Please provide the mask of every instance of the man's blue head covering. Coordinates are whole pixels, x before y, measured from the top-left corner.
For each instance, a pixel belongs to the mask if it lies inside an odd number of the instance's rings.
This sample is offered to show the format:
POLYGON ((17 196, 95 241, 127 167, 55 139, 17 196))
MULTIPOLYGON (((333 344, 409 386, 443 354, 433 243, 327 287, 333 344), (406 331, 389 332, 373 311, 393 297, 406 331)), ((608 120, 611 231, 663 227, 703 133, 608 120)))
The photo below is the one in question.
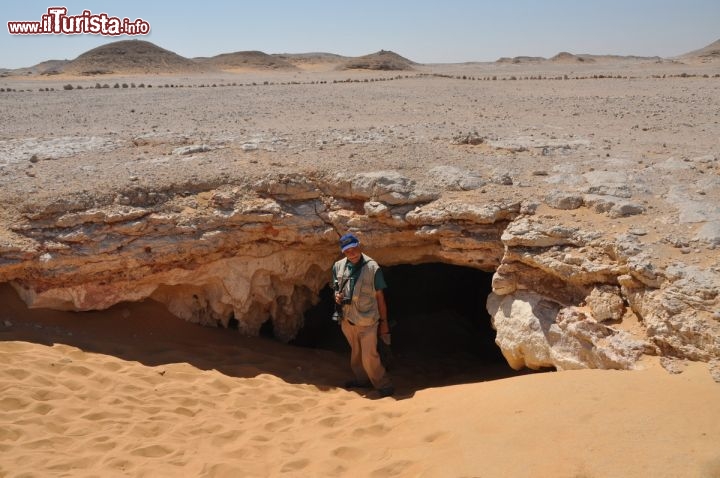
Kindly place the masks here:
POLYGON ((345 252, 347 249, 359 246, 360 242, 357 237, 350 233, 343 235, 340 239, 339 243, 342 252, 345 252))

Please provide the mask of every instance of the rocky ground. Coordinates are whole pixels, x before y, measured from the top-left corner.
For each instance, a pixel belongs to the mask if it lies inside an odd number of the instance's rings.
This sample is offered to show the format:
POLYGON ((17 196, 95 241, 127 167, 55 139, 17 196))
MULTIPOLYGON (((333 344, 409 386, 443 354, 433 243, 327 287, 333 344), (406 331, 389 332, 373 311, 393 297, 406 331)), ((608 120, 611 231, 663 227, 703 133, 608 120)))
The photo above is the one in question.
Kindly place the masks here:
POLYGON ((626 61, 599 65, 484 65, 424 66, 413 72, 274 73, 181 77, 0 79, 0 204, 0 282, 12 282, 31 305, 86 309, 153 296, 179 315, 195 321, 239 319, 254 334, 267 313, 278 318, 275 331, 285 340, 297 330, 297 322, 283 327, 279 318, 298 314, 311 303, 334 256, 327 253, 340 229, 358 229, 382 262, 415 263, 432 259, 497 271, 493 286, 497 297, 535 305, 551 299, 550 315, 536 312, 532 319, 542 327, 545 319, 561 328, 557 341, 546 337, 537 354, 513 355, 517 344, 536 340, 528 336, 500 345, 512 366, 574 368, 578 360, 585 366, 631 368, 637 352, 712 362, 720 357, 720 253, 720 79, 717 67, 626 61), (584 342, 606 355, 571 359, 562 350, 581 348, 584 342), (618 350, 601 342, 622 332, 634 334, 618 350), (609 296, 593 309, 591 296, 600 294, 609 286, 609 296), (201 317, 191 299, 212 310, 201 317), (600 312, 617 299, 619 312, 600 312), (294 254, 313 258, 304 269, 294 254), (270 270, 265 280, 254 277, 257 270, 270 270), (591 321, 593 331, 577 331, 591 321), (233 291, 221 277, 232 277, 233 291), (396 255, 404 244, 411 253, 396 255))

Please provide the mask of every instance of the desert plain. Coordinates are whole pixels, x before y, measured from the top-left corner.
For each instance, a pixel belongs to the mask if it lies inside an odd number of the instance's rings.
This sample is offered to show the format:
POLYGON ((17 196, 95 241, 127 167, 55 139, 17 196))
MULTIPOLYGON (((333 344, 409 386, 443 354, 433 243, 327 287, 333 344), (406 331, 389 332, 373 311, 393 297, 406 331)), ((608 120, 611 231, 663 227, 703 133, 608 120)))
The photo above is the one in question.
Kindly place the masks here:
MULTIPOLYGON (((712 56, 660 59, 560 56, 552 60, 520 58, 488 63, 413 65, 404 70, 338 69, 334 58, 301 58, 293 69, 258 65, 197 72, 5 75, 0 81, 0 304, 0 477, 104 476, 640 477, 720 477, 719 291, 720 263, 720 64, 712 56), (697 272, 698 299, 690 304, 706 315, 689 330, 666 331, 643 319, 644 303, 623 307, 624 315, 613 319, 611 329, 648 339, 624 370, 604 370, 591 360, 571 371, 566 359, 540 366, 525 356, 517 359, 537 370, 510 366, 496 344, 488 315, 480 328, 452 324, 452 289, 437 283, 402 299, 421 302, 420 308, 404 309, 395 332, 394 398, 340 387, 349 374, 348 353, 335 329, 320 347, 284 343, 299 332, 278 319, 274 332, 259 334, 266 315, 298 312, 275 304, 287 285, 273 275, 264 286, 269 299, 248 302, 247 325, 238 304, 212 298, 215 277, 196 287, 188 277, 211 277, 210 262, 232 273, 234 251, 247 260, 300 251, 320 264, 305 280, 322 285, 337 254, 333 240, 340 229, 356 230, 365 239, 366 251, 386 265, 418 264, 440 257, 455 265, 482 235, 463 228, 482 212, 447 213, 454 222, 444 230, 424 207, 437 203, 479 207, 501 205, 489 228, 526 219, 549 238, 586 231, 595 240, 630 243, 665 281, 686 280, 697 272), (145 222, 164 228, 172 213, 173 234, 199 230, 197 250, 182 241, 141 242, 153 234, 145 222), (326 203, 309 232, 292 233, 294 222, 313 201, 326 203), (205 294, 212 311, 200 317, 179 297, 205 294), (334 181, 358 188, 374 177, 371 192, 332 194, 334 181), (254 225, 237 238, 223 239, 230 225, 254 225), (406 238, 441 236, 439 250, 406 238), (433 303, 434 289, 444 289, 444 307, 433 303), (135 247, 146 256, 125 255, 135 247)), ((507 247, 484 255, 533 254, 517 223, 501 236, 507 247)), ((557 262, 541 262, 551 271, 582 263, 573 253, 595 254, 592 241, 557 262)), ((497 265, 490 259, 473 265, 492 274, 497 265)), ((292 291, 306 310, 317 300, 292 291)), ((249 294, 263 295, 256 283, 249 294)), ((570 299, 563 306, 586 306, 570 299)))

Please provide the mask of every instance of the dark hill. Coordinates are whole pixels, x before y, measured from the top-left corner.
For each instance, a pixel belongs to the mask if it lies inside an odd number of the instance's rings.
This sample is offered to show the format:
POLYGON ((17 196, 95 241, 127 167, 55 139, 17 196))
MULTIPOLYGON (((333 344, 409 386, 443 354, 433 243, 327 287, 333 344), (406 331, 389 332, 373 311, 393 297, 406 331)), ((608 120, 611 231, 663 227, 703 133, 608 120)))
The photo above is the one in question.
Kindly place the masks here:
POLYGON ((349 59, 345 64, 339 66, 338 68, 343 70, 352 69, 382 70, 386 71, 401 70, 413 70, 416 63, 391 51, 382 50, 375 53, 363 56, 349 59))
POLYGON ((217 55, 209 58, 199 58, 195 60, 199 63, 211 65, 212 67, 223 70, 229 70, 243 68, 278 70, 292 70, 296 69, 295 65, 283 58, 275 55, 270 55, 260 51, 241 51, 217 55))
POLYGON ((106 44, 88 51, 82 54, 62 68, 63 73, 79 75, 114 74, 157 74, 196 73, 208 71, 207 67, 149 42, 140 40, 124 40, 106 44))

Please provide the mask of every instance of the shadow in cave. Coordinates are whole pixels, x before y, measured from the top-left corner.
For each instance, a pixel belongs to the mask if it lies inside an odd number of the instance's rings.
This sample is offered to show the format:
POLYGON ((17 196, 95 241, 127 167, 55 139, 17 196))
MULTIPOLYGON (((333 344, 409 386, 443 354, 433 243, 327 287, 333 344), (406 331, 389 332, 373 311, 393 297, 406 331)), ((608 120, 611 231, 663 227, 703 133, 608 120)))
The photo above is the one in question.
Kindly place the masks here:
POLYGON ((75 347, 85 352, 107 355, 153 367, 163 367, 169 364, 187 363, 201 370, 216 370, 230 377, 253 378, 263 374, 271 374, 291 384, 311 384, 322 390, 334 389, 342 382, 346 370, 335 352, 291 347, 274 339, 265 337, 247 337, 229 329, 203 326, 185 321, 174 316, 161 304, 151 300, 119 304, 102 311, 75 312, 44 309, 28 309, 9 284, 0 284, 0 343, 18 341, 48 346, 61 345, 75 347))
MULTIPOLYGON (((495 342, 495 332, 491 325, 491 319, 485 307, 491 288, 492 273, 470 268, 439 263, 429 263, 418 265, 400 265, 383 268, 388 287, 386 294, 390 319, 397 323, 392 330, 392 347, 394 358, 390 367, 390 373, 399 388, 411 393, 419 389, 490 380, 524 374, 510 369, 495 342)), ((332 290, 327 286, 321 293, 321 302, 306 312, 304 326, 293 343, 302 346, 330 350, 343 354, 346 361, 349 356, 349 348, 337 324, 330 320, 333 311, 332 290)))

